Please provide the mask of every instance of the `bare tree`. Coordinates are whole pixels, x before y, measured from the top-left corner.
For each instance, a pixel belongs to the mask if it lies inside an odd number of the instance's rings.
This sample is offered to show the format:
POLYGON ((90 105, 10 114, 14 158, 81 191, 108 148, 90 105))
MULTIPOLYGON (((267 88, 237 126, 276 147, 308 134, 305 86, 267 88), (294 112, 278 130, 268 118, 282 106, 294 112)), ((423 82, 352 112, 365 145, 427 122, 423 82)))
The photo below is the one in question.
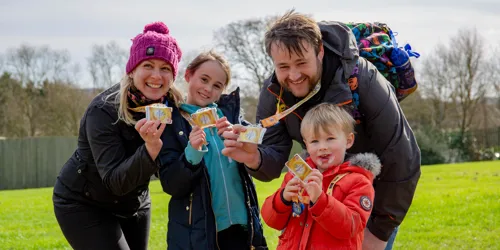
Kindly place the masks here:
POLYGON ((52 100, 44 105, 44 115, 40 121, 44 135, 57 136, 76 136, 78 133, 80 120, 86 108, 94 96, 92 92, 88 89, 80 89, 74 84, 63 82, 56 82, 45 84, 43 90, 46 98, 52 100))
MULTIPOLYGON (((488 64, 489 66, 489 70, 492 74, 492 80, 491 82, 495 91, 496 95, 496 97, 500 98, 500 58, 497 56, 492 56, 491 59, 492 60, 490 64, 488 64)), ((500 54, 500 41, 499 41, 494 53, 491 53, 491 55, 498 55, 499 52, 500 54)))
POLYGON ((9 49, 6 54, 6 68, 13 72, 15 77, 20 80, 22 84, 32 83, 35 87, 39 87, 44 80, 53 80, 51 81, 59 80, 62 75, 65 75, 67 68, 70 64, 70 53, 66 50, 53 50, 46 46, 37 47, 24 44, 16 49, 9 49))
POLYGON ((114 84, 118 83, 123 76, 128 53, 125 49, 121 48, 115 41, 112 41, 104 45, 93 45, 91 57, 87 58, 88 69, 92 79, 94 88, 99 89, 103 89, 111 86, 114 84))
POLYGON ((23 90, 20 82, 13 78, 11 74, 4 72, 0 78, 0 106, 5 107, 0 110, 0 136, 13 137, 20 137, 26 135, 24 128, 21 126, 19 121, 23 121, 23 115, 21 111, 21 105, 19 105, 18 100, 19 96, 21 95, 23 90))
POLYGON ((61 78, 61 81, 74 84, 78 84, 80 82, 82 71, 80 64, 76 63, 75 63, 71 65, 66 72, 66 76, 61 78))
POLYGON ((451 79, 451 83, 453 88, 452 100, 455 105, 457 112, 461 117, 459 122, 461 135, 468 130, 476 114, 478 105, 485 97, 487 93, 491 74, 488 70, 487 65, 487 59, 484 52, 484 39, 478 34, 476 29, 471 30, 461 30, 456 37, 452 38, 451 43, 454 46, 448 50, 450 54, 450 62, 448 67, 453 70, 451 79))
POLYGON ((462 135, 470 128, 471 123, 475 116, 478 105, 485 97, 489 87, 493 85, 487 83, 491 79, 492 73, 488 67, 490 60, 484 56, 484 40, 475 29, 468 30, 464 29, 459 31, 457 35, 450 40, 449 46, 439 45, 433 54, 425 60, 424 65, 422 87, 425 98, 431 101, 433 108, 432 120, 434 126, 441 127, 446 120, 450 121, 449 124, 456 125, 462 135))
POLYGON ((453 90, 451 78, 453 74, 452 69, 448 66, 450 62, 450 56, 447 48, 443 45, 438 45, 434 51, 423 63, 423 70, 421 76, 421 81, 420 88, 422 94, 432 106, 430 110, 431 118, 431 126, 441 128, 449 113, 451 97, 453 90))
POLYGON ((53 50, 46 46, 37 47, 28 45, 22 45, 18 48, 8 50, 6 54, 6 67, 21 84, 21 92, 16 95, 16 107, 20 109, 23 118, 19 120, 19 127, 24 130, 23 135, 32 136, 42 133, 40 129, 41 128, 40 119, 44 114, 42 104, 51 101, 44 98, 43 87, 44 82, 52 82, 58 80, 67 74, 68 67, 70 65, 70 56, 68 50, 53 50))
POLYGON ((481 106, 485 104, 485 99, 492 88, 492 78, 495 73, 491 71, 492 58, 486 57, 484 40, 475 29, 461 29, 456 36, 451 38, 448 46, 439 45, 434 54, 425 59, 422 86, 425 91, 426 98, 432 103, 434 113, 432 115, 433 124, 439 128, 443 125, 458 132, 451 142, 454 148, 460 151, 454 156, 463 160, 469 160, 473 157, 474 146, 467 133, 472 126, 474 120, 482 120, 481 115, 485 112, 480 112, 481 106))
POLYGON ((2 73, 2 75, 4 71, 5 61, 4 57, 1 53, 0 55, 0 73, 2 73))
POLYGON ((264 37, 268 24, 277 17, 266 17, 268 18, 242 20, 231 23, 220 29, 214 33, 214 38, 217 48, 221 50, 233 66, 234 72, 239 72, 234 75, 235 80, 249 86, 243 90, 248 95, 255 96, 262 87, 265 79, 269 77, 273 70, 273 64, 271 58, 266 54, 264 42, 264 37))

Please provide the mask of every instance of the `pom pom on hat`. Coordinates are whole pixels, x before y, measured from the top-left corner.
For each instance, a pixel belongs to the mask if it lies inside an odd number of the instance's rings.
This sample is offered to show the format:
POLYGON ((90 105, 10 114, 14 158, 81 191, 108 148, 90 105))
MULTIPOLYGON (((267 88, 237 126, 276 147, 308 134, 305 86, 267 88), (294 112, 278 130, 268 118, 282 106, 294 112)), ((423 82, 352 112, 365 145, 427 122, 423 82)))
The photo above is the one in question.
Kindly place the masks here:
POLYGON ((178 64, 181 59, 182 52, 177 43, 176 39, 169 34, 169 28, 162 22, 154 22, 149 24, 145 25, 143 32, 132 39, 132 45, 130 49, 130 55, 126 67, 126 73, 128 74, 134 70, 142 61, 149 59, 160 59, 165 61, 170 64, 173 70, 174 79, 177 74, 178 64))
POLYGON ((164 23, 160 22, 152 22, 154 23, 147 24, 144 28, 143 34, 149 31, 153 31, 157 33, 164 34, 169 34, 169 30, 167 26, 164 23))

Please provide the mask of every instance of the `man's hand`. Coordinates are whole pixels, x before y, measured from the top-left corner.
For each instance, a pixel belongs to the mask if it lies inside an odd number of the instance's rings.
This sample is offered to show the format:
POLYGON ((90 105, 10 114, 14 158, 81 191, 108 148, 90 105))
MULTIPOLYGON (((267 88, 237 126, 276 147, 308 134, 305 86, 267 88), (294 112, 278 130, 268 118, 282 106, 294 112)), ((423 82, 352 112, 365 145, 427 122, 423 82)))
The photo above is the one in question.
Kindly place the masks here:
POLYGON ((239 133, 244 131, 247 129, 241 125, 233 125, 232 130, 230 131, 226 131, 221 135, 225 138, 224 143, 225 148, 222 150, 222 154, 238 162, 243 163, 248 167, 252 169, 257 169, 260 164, 260 153, 257 148, 257 145, 252 143, 238 142, 239 133))
POLYGON ((384 250, 387 244, 388 243, 379 239, 374 235, 370 232, 368 228, 365 228, 364 233, 364 240, 362 245, 362 249, 365 250, 384 250))

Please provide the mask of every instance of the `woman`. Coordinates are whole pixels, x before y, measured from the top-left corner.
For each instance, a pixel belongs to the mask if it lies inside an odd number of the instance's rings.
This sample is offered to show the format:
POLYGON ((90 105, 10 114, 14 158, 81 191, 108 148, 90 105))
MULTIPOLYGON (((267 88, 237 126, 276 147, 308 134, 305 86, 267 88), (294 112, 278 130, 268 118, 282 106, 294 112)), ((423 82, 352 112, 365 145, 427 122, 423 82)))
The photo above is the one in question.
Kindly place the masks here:
POLYGON ((150 200, 148 186, 150 178, 160 167, 158 155, 163 144, 160 137, 166 125, 146 120, 143 106, 155 103, 165 103, 169 106, 176 106, 181 97, 173 85, 182 53, 175 39, 169 35, 168 27, 160 21, 146 25, 143 33, 136 36, 131 47, 125 75, 120 84, 112 87, 95 97, 88 107, 81 121, 77 149, 63 167, 55 184, 53 198, 55 214, 64 235, 74 249, 147 249, 150 223, 150 200))

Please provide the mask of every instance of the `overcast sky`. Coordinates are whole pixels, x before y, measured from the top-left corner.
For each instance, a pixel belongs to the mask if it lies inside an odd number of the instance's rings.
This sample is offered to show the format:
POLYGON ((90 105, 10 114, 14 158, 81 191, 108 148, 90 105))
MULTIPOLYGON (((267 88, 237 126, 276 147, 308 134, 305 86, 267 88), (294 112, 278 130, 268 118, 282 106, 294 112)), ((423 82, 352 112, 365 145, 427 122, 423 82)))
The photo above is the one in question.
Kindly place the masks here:
MULTIPOLYGON (((284 13, 287 9, 294 8, 299 12, 312 15, 316 20, 361 21, 377 21, 386 23, 399 34, 397 38, 400 43, 409 42, 416 51, 422 54, 422 58, 429 54, 438 43, 446 43, 449 38, 457 33, 458 29, 476 27, 481 35, 485 37, 490 46, 500 45, 500 0, 467 1, 461 0, 428 0, 400 1, 386 0, 382 1, 366 0, 349 1, 315 0, 286 1, 256 0, 242 2, 234 0, 216 0, 208 1, 192 0, 134 1, 124 0, 118 1, 94 0, 78 1, 48 0, 44 1, 36 0, 0 0, 0 54, 23 43, 31 45, 48 45, 53 49, 68 49, 74 62, 80 63, 83 72, 82 79, 88 79, 86 60, 93 44, 104 44, 114 40, 128 51, 131 44, 130 39, 142 31, 145 24, 155 21, 162 21, 167 24, 172 34, 178 41, 184 52, 202 48, 210 48, 214 31, 228 23, 242 19, 262 17, 284 13)), ((84 84, 88 84, 88 80, 81 80, 84 84)))

